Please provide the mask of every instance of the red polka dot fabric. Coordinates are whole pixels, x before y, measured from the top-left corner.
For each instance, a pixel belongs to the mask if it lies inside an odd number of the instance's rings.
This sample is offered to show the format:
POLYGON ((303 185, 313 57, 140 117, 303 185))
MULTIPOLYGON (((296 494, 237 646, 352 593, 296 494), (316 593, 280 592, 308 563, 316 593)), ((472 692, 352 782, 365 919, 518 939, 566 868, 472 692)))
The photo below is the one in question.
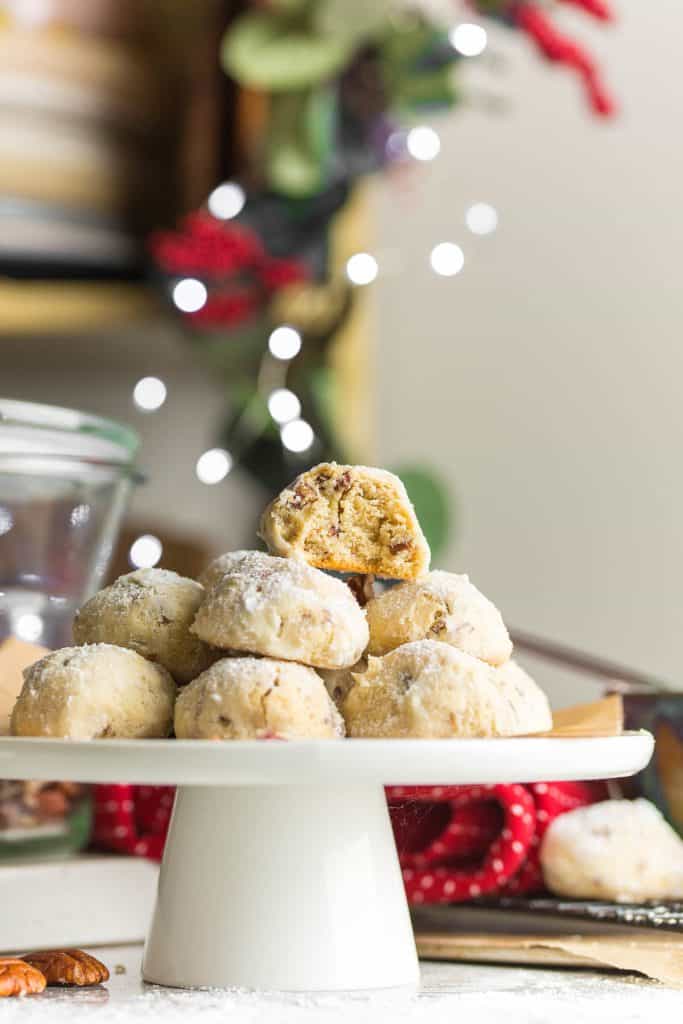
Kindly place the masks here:
POLYGON ((499 894, 517 895, 542 890, 543 882, 539 860, 540 840, 549 823, 559 814, 607 797, 603 783, 541 783, 527 785, 518 784, 457 787, 391 787, 386 790, 408 899, 412 904, 459 902, 499 894))
MULTIPOLYGON (((543 783, 482 786, 389 787, 386 792, 408 899, 412 904, 468 901, 485 895, 530 893, 543 888, 538 849, 545 829, 557 815, 607 797, 604 783, 543 783)), ((119 786, 94 786, 94 816, 93 845, 99 848, 161 860, 175 793, 173 787, 119 786)))
POLYGON ((94 813, 92 842, 95 847, 157 860, 161 859, 170 819, 175 791, 173 787, 158 787, 123 785, 99 785, 94 787, 94 813))

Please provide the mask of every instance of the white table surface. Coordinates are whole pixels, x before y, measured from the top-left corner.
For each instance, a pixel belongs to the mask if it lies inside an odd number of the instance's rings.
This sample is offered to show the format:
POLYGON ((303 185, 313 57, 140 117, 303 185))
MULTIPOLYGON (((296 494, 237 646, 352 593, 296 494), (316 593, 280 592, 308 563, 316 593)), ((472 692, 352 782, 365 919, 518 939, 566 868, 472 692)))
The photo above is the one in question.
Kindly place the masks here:
POLYGON ((37 997, 0 1000, 0 1022, 76 1022, 90 1019, 95 1024, 125 1024, 129 1022, 179 1024, 201 1018, 202 1024, 346 1024, 350 1021, 377 1024, 452 1024, 457 1021, 471 1021, 475 1024, 569 1024, 601 1024, 613 1020, 625 1024, 678 1021, 683 1003, 683 992, 634 976, 588 970, 546 969, 426 962, 422 964, 422 989, 419 994, 323 995, 269 995, 236 991, 184 991, 145 985, 140 979, 141 946, 133 945, 92 950, 110 967, 111 979, 107 985, 91 989, 49 990, 37 997), (124 972, 116 974, 117 964, 124 972))

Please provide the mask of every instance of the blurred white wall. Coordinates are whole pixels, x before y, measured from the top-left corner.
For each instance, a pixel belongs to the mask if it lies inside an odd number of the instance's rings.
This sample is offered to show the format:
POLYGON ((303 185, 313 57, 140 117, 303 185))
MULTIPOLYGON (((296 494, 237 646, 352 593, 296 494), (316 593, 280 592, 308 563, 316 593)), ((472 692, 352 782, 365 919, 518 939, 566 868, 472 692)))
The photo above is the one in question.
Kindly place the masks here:
MULTIPOLYGON (((683 8, 676 0, 619 0, 620 24, 606 30, 562 9, 562 21, 599 54, 624 110, 613 124, 590 119, 573 76, 540 63, 523 39, 501 30, 491 35, 491 49, 507 58, 498 73, 485 62, 467 69, 471 87, 506 96, 511 109, 496 117, 471 107, 434 120, 444 147, 435 163, 418 167, 410 181, 379 186, 376 245, 382 269, 377 288, 379 332, 376 373, 380 462, 430 461, 445 476, 457 505, 457 528, 443 567, 465 571, 500 604, 509 622, 683 681, 679 644, 683 628, 683 484, 681 445, 683 438, 683 291, 680 285, 683 89, 679 54, 683 8), (429 249, 443 239, 460 243, 467 257, 463 272, 455 278, 438 278, 429 268, 429 249), (475 238, 464 228, 464 209, 475 200, 491 202, 499 211, 499 229, 491 237, 475 238)), ((225 399, 168 324, 133 337, 116 334, 65 343, 56 340, 1 342, 0 393, 82 407, 129 420, 142 431, 150 485, 138 493, 133 510, 139 520, 170 522, 207 535, 218 548, 253 543, 253 518, 261 503, 260 491, 238 473, 216 488, 201 485, 193 474, 197 455, 215 442, 225 399), (131 403, 132 386, 144 374, 164 376, 170 392, 166 406, 152 416, 138 413, 131 403)), ((542 676, 559 704, 597 692, 572 677, 544 669, 542 676)))
MULTIPOLYGON (((380 338, 378 360, 380 455, 388 463, 428 457, 445 476, 457 502, 458 524, 445 567, 465 571, 500 604, 510 622, 682 681, 683 555, 683 291, 680 280, 683 233, 683 77, 680 72, 683 7, 674 0, 621 0, 618 26, 596 29, 584 17, 561 18, 601 56, 609 82, 622 101, 622 114, 613 124, 589 118, 573 77, 531 58, 526 41, 502 31, 491 34, 491 49, 506 57, 505 70, 495 75, 482 64, 468 76, 473 88, 493 90, 510 98, 511 111, 496 118, 471 109, 432 122, 442 135, 442 154, 418 172, 410 190, 389 185, 382 187, 378 236, 390 267, 379 279, 380 338), (429 270, 429 249, 442 239, 456 241, 465 251, 466 266, 456 278, 439 277, 429 270), (462 221, 467 204, 480 199, 497 207, 500 228, 488 238, 471 236, 462 221)), ((560 703, 596 692, 570 677, 544 673, 560 703)))

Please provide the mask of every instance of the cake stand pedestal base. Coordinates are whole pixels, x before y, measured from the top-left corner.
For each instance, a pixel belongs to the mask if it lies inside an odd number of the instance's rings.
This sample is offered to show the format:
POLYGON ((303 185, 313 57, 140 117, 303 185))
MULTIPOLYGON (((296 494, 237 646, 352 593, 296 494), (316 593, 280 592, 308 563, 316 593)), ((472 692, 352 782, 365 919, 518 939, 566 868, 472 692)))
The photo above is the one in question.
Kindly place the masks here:
POLYGON ((417 986, 419 973, 414 940, 383 789, 378 784, 328 785, 181 786, 178 791, 159 880, 157 901, 143 962, 143 975, 146 981, 176 987, 237 987, 283 991, 345 991, 417 986))

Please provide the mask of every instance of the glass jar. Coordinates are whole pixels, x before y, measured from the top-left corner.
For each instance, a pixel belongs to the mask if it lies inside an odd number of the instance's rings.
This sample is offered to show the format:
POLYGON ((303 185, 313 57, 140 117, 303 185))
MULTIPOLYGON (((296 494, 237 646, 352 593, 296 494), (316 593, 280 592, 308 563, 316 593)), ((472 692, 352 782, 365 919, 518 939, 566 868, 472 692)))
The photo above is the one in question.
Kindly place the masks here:
MULTIPOLYGON (((0 398, 0 642, 9 637, 52 649, 71 643, 71 623, 77 607, 101 585, 120 526, 122 515, 138 475, 134 466, 139 444, 135 431, 114 422, 77 411, 0 398)), ((60 853, 85 845, 89 834, 90 811, 86 788, 58 782, 0 782, 0 857, 60 853)))

